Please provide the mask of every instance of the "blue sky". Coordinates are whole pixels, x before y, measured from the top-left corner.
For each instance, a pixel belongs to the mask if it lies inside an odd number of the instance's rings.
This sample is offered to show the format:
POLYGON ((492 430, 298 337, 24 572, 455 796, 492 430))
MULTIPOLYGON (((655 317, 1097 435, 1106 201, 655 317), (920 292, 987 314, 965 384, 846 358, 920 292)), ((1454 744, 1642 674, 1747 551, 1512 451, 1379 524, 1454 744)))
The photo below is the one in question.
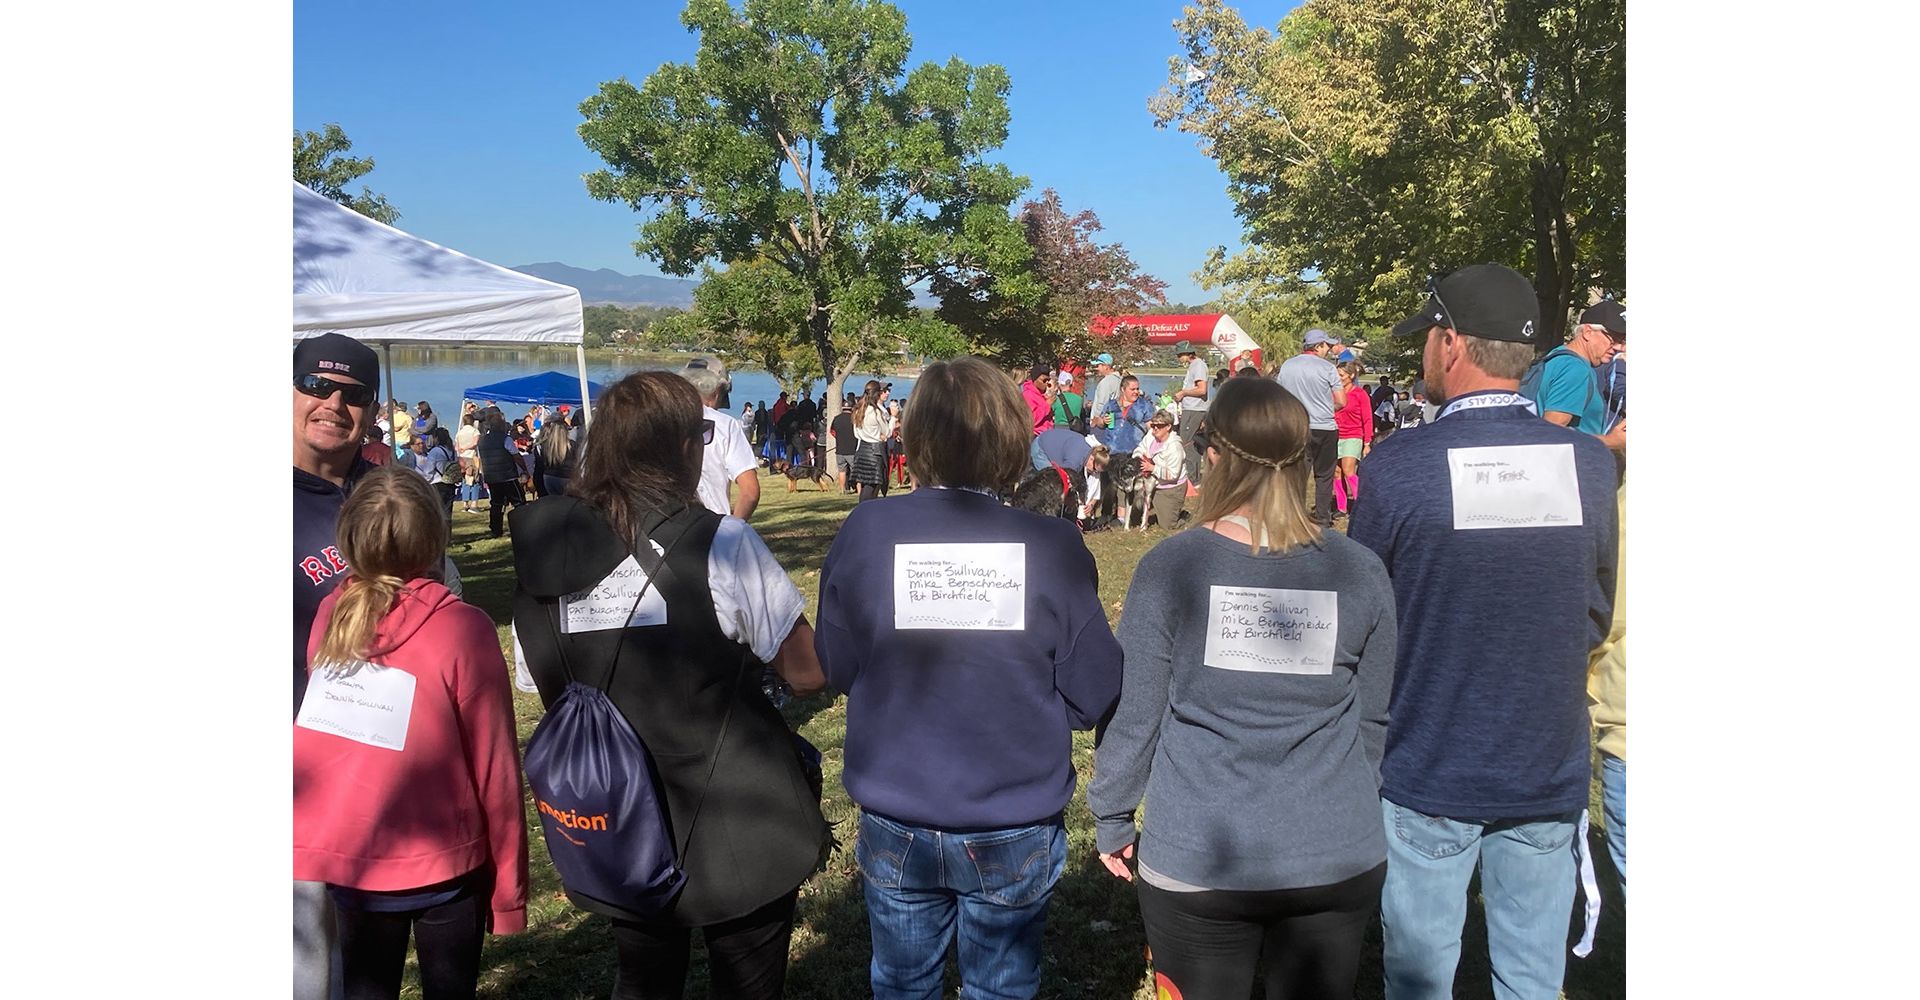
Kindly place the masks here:
MULTIPOLYGON (((604 81, 624 75, 637 83, 664 62, 691 59, 697 39, 678 22, 682 4, 667 0, 531 4, 296 0, 293 21, 293 126, 301 131, 336 121, 377 168, 358 183, 386 195, 402 214, 401 229, 506 266, 549 260, 630 274, 659 272, 630 249, 640 217, 626 207, 588 199, 580 176, 602 165, 577 138, 578 105, 604 81)), ((1240 246, 1240 231, 1221 174, 1187 134, 1154 128, 1145 104, 1167 79, 1167 59, 1179 50, 1171 24, 1181 11, 1178 0, 1055 3, 1041 2, 898 0, 915 45, 908 66, 957 56, 971 63, 1000 63, 1011 75, 1011 130, 999 159, 1031 180, 1030 196, 1054 186, 1069 210, 1094 209, 1106 227, 1100 240, 1122 242, 1144 269, 1170 283, 1169 298, 1197 304, 1207 298, 1191 277, 1212 245, 1240 246)), ((1272 26, 1294 3, 1243 2, 1238 7, 1250 22, 1272 26)))

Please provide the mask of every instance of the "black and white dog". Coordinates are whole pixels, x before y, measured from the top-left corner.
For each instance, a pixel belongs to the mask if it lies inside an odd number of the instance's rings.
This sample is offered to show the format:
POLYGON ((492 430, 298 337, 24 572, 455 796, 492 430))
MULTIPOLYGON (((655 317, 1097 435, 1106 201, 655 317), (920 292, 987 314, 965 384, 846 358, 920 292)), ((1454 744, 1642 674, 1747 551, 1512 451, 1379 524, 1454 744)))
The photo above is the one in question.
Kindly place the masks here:
POLYGON ((1031 472, 1021 479, 1008 501, 1011 506, 1048 516, 1057 516, 1077 520, 1086 504, 1087 486, 1085 474, 1077 469, 1070 470, 1052 467, 1047 469, 1031 472))
POLYGON ((1152 494, 1151 468, 1137 455, 1125 454, 1114 457, 1106 468, 1108 488, 1114 491, 1117 509, 1123 530, 1132 529, 1145 530, 1148 504, 1152 494))

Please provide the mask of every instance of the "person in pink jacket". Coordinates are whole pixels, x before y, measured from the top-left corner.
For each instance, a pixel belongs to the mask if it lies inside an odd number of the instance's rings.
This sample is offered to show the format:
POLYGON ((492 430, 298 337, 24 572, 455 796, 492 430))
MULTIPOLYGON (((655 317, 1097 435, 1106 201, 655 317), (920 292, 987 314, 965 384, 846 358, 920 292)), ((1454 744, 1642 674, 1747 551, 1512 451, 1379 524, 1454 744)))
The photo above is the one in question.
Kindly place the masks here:
POLYGON ((309 649, 310 680, 294 729, 294 878, 325 882, 337 908, 345 994, 349 1000, 398 997, 409 938, 414 940, 424 997, 474 996, 484 934, 519 934, 526 926, 528 848, 509 677, 492 619, 458 599, 438 580, 447 530, 439 500, 423 477, 391 466, 362 478, 341 509, 337 544, 351 575, 320 604, 309 649))
POLYGON ((1346 394, 1346 404, 1335 412, 1337 435, 1337 463, 1334 482, 1334 494, 1337 511, 1346 516, 1358 498, 1359 482, 1357 471, 1360 460, 1369 451, 1374 434, 1374 426, 1370 398, 1364 389, 1356 390, 1365 368, 1357 361, 1347 361, 1338 365, 1338 374, 1346 394))
POLYGON ((1055 391, 1051 365, 1036 363, 1030 368, 1028 380, 1021 385, 1022 396, 1032 421, 1031 433, 1035 436, 1054 427, 1053 400, 1055 391))

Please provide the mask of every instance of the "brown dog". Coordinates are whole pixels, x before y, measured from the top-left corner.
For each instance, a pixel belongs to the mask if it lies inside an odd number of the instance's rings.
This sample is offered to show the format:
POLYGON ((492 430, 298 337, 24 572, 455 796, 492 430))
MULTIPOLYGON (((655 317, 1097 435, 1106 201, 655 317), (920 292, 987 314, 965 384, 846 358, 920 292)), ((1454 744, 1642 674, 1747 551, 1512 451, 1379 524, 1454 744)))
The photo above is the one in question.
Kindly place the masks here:
POLYGON ((787 476, 789 492, 795 491, 798 482, 804 479, 809 480, 823 491, 828 487, 822 481, 827 478, 824 467, 812 464, 795 466, 784 460, 779 460, 774 464, 778 467, 774 470, 787 476))

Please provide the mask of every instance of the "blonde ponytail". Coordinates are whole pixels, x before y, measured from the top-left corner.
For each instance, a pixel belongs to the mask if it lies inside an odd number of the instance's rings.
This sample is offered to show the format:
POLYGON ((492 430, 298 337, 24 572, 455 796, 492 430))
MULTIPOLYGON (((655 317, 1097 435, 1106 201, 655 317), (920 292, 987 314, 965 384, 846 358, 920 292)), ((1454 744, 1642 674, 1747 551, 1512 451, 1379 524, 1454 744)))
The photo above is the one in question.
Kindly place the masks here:
POLYGON ((375 636, 378 623, 394 606, 405 580, 391 575, 368 577, 350 575, 341 586, 340 593, 324 626, 322 643, 311 659, 313 668, 329 665, 341 668, 344 675, 350 676, 366 658, 375 636))
POLYGON ((445 553, 446 522, 438 496, 420 475, 398 466, 378 467, 360 481, 342 508, 337 530, 337 545, 350 571, 321 631, 322 638, 309 668, 332 664, 350 674, 372 654, 379 622, 394 608, 406 584, 438 567, 445 553))

